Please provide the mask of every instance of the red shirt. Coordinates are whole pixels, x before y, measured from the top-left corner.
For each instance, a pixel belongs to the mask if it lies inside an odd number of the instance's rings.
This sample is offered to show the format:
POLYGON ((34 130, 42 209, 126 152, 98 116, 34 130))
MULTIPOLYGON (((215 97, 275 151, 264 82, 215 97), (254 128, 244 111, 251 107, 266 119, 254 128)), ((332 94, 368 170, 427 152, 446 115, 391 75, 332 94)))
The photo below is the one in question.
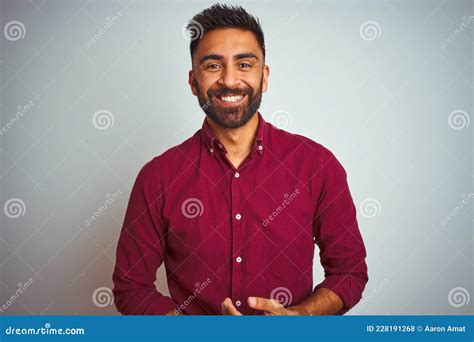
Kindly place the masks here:
POLYGON ((259 123, 254 143, 250 154, 236 170, 227 158, 225 146, 219 142, 205 118, 201 128, 192 137, 150 161, 140 171, 132 190, 117 248, 116 264, 113 276, 116 308, 123 314, 165 314, 175 308, 186 314, 221 314, 221 302, 229 296, 243 314, 263 314, 247 306, 247 296, 256 296, 277 299, 286 306, 296 305, 312 294, 315 289, 325 287, 337 293, 344 303, 343 314, 359 301, 368 278, 365 260, 366 252, 356 219, 356 210, 348 187, 345 170, 329 150, 306 137, 281 130, 266 122, 259 112, 259 123), (325 280, 313 288, 312 274, 315 242, 319 247, 321 263, 325 272, 325 280), (155 285, 157 269, 163 262, 165 266, 171 298, 158 292, 155 285))

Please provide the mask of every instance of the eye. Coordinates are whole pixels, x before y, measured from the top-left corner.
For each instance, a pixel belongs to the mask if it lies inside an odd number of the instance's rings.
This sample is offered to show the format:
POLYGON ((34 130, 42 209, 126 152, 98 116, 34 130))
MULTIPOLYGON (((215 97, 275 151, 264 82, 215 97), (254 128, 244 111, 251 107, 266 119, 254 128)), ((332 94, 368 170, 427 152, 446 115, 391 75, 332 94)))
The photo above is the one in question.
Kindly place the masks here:
POLYGON ((208 70, 215 70, 220 68, 221 67, 220 65, 216 63, 214 63, 206 65, 205 69, 208 70))
POLYGON ((239 67, 242 68, 249 68, 253 66, 249 63, 243 62, 239 64, 239 67))

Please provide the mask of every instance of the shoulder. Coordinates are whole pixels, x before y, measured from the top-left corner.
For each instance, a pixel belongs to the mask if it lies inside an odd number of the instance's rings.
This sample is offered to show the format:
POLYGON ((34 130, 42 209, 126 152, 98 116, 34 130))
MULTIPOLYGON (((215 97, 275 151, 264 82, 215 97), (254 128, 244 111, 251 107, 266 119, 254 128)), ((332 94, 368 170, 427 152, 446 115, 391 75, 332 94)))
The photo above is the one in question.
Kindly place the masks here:
POLYGON ((277 144, 284 154, 288 154, 297 149, 310 159, 315 167, 321 167, 326 164, 331 164, 338 163, 337 159, 330 149, 322 144, 308 137, 298 134, 289 132, 278 128, 270 124, 269 125, 271 134, 270 134, 273 144, 277 144))
POLYGON ((179 144, 169 148, 160 154, 154 157, 142 166, 137 177, 144 180, 172 179, 174 175, 179 174, 180 170, 187 167, 199 154, 199 130, 191 137, 179 144))

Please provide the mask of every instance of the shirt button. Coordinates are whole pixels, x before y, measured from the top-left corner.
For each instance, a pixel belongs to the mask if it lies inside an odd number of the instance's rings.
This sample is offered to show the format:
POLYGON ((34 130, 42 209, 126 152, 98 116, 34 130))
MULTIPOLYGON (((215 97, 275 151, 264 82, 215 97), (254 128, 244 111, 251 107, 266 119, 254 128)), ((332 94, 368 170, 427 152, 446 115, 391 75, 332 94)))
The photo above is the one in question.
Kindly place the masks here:
POLYGON ((239 214, 235 214, 237 215, 235 216, 237 220, 240 220, 241 218, 241 214, 237 213, 239 214))
POLYGON ((240 307, 241 305, 241 301, 238 300, 235 302, 236 306, 240 307))
POLYGON ((214 151, 213 148, 211 148, 208 150, 212 153, 214 151))
POLYGON ((259 150, 263 150, 263 146, 262 145, 258 145, 258 148, 259 150))
POLYGON ((219 148, 222 148, 222 145, 220 144, 218 144, 219 148))
POLYGON ((242 259, 240 256, 236 258, 236 261, 239 263, 241 263, 242 259))
POLYGON ((239 178, 240 175, 237 171, 234 176, 237 178, 239 178))

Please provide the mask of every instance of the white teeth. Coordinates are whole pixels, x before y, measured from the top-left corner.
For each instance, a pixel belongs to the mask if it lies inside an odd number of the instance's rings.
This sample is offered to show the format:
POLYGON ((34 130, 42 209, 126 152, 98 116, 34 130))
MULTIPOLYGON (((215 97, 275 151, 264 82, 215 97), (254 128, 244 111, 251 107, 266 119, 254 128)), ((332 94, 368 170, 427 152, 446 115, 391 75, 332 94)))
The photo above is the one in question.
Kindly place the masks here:
POLYGON ((220 99, 225 102, 236 102, 242 99, 244 97, 241 95, 237 96, 221 96, 220 99))

